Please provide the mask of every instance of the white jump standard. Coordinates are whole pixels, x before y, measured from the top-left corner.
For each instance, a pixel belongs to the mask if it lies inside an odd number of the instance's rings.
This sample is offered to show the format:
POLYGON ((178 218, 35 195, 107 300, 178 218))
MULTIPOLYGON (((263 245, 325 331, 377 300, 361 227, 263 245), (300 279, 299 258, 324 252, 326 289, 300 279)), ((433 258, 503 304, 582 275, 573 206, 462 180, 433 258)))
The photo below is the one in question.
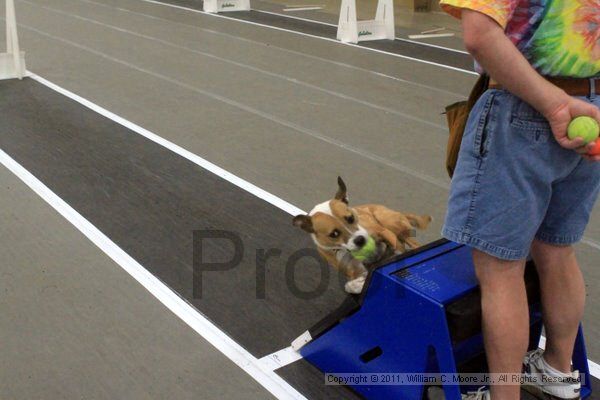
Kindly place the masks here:
POLYGON ((16 18, 15 13, 14 0, 6 0, 6 53, 0 53, 0 79, 11 79, 15 78, 22 79, 25 74, 26 66, 25 68, 24 52, 21 52, 19 47, 18 40, 16 18))
POLYGON ((391 40, 395 39, 394 11, 393 0, 378 0, 375 19, 359 21, 357 18, 356 0, 342 0, 341 5, 337 34, 337 39, 343 42, 356 43, 360 41, 377 40, 386 39, 391 40))
POLYGON ((250 11, 250 0, 204 0, 203 7, 203 11, 211 13, 215 13, 233 11, 250 11))

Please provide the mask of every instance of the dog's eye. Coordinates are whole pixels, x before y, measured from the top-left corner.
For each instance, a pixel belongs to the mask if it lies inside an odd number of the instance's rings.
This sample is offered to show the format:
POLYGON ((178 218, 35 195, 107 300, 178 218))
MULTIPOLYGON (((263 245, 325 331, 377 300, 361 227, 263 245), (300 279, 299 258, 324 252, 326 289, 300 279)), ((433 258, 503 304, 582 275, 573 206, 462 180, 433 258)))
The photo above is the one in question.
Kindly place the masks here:
POLYGON ((349 216, 345 218, 348 223, 350 224, 354 224, 355 222, 355 217, 352 215, 349 216))
POLYGON ((329 236, 332 238, 336 238, 340 236, 340 231, 336 229, 332 231, 329 236))

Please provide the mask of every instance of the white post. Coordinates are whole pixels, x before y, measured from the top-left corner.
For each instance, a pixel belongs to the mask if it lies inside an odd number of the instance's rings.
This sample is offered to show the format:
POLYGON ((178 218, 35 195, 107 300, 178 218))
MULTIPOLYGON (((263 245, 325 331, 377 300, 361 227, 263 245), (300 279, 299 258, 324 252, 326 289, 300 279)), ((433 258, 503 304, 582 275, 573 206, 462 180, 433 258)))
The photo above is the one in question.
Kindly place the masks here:
POLYGON ((203 11, 211 13, 225 12, 232 11, 250 11, 250 0, 205 0, 203 6, 203 11))
POLYGON ((203 10, 204 12, 213 13, 217 13, 218 11, 218 9, 217 0, 204 0, 203 5, 203 10))
POLYGON ((378 2, 376 15, 375 19, 378 23, 382 23, 384 27, 385 31, 385 38, 389 40, 394 40, 395 38, 394 10, 393 0, 379 0, 378 2))
POLYGON ((357 43, 361 41, 386 39, 391 40, 395 39, 394 13, 393 0, 378 0, 377 9, 375 19, 369 20, 358 20, 357 15, 356 0, 342 0, 338 25, 337 39, 343 42, 357 43))
POLYGON ((21 63, 20 50, 18 42, 16 19, 14 4, 14 0, 6 0, 6 13, 7 35, 7 52, 12 53, 14 65, 14 70, 18 78, 21 80, 23 76, 21 67, 21 63), (10 47, 8 47, 8 43, 10 43, 10 47))
POLYGON ((6 2, 6 12, 5 10, 6 17, 5 21, 6 27, 6 52, 10 54, 12 53, 12 35, 11 31, 12 31, 10 19, 9 14, 9 7, 8 0, 6 2))
POLYGON ((343 42, 358 43, 358 33, 356 1, 354 0, 342 0, 338 25, 337 35, 337 39, 343 42))
POLYGON ((22 79, 25 72, 25 66, 23 54, 21 53, 18 41, 16 17, 15 12, 14 0, 6 0, 6 42, 7 52, 0 54, 0 79, 6 79, 15 78, 22 79))

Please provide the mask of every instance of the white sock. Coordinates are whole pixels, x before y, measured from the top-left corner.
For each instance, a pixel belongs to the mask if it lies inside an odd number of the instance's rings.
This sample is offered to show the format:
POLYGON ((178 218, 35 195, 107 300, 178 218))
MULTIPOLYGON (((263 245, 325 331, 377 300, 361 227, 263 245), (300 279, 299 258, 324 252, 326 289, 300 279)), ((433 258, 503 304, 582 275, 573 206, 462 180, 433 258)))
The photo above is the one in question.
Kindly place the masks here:
POLYGON ((553 367, 547 362, 543 356, 541 358, 544 367, 550 376, 555 377, 570 377, 572 373, 564 373, 558 370, 553 367))
MULTIPOLYGON (((544 390, 558 397, 566 399, 578 397, 578 393, 577 389, 581 386, 574 383, 565 383, 557 385, 546 386, 544 390)), ((549 365, 546 360, 542 356, 541 360, 547 375, 551 377, 561 378, 572 377, 573 373, 566 374, 549 365)))

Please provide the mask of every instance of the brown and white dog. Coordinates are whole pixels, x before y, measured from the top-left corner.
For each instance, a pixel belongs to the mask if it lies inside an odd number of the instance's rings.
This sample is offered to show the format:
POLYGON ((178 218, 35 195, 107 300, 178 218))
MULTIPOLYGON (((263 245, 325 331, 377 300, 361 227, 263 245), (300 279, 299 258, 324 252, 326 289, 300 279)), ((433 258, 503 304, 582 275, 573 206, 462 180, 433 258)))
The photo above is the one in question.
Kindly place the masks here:
POLYGON ((309 233, 317 247, 320 254, 333 268, 344 273, 348 279, 344 289, 349 293, 361 293, 367 274, 369 265, 395 254, 421 246, 415 239, 415 229, 425 229, 433 218, 428 215, 422 215, 406 214, 392 210, 382 205, 370 204, 349 207, 346 186, 342 179, 338 177, 338 190, 334 198, 317 205, 306 215, 299 215, 293 218, 293 224, 309 233), (359 249, 366 244, 369 235, 376 241, 377 252, 368 260, 360 261, 351 256, 351 252, 359 249))

